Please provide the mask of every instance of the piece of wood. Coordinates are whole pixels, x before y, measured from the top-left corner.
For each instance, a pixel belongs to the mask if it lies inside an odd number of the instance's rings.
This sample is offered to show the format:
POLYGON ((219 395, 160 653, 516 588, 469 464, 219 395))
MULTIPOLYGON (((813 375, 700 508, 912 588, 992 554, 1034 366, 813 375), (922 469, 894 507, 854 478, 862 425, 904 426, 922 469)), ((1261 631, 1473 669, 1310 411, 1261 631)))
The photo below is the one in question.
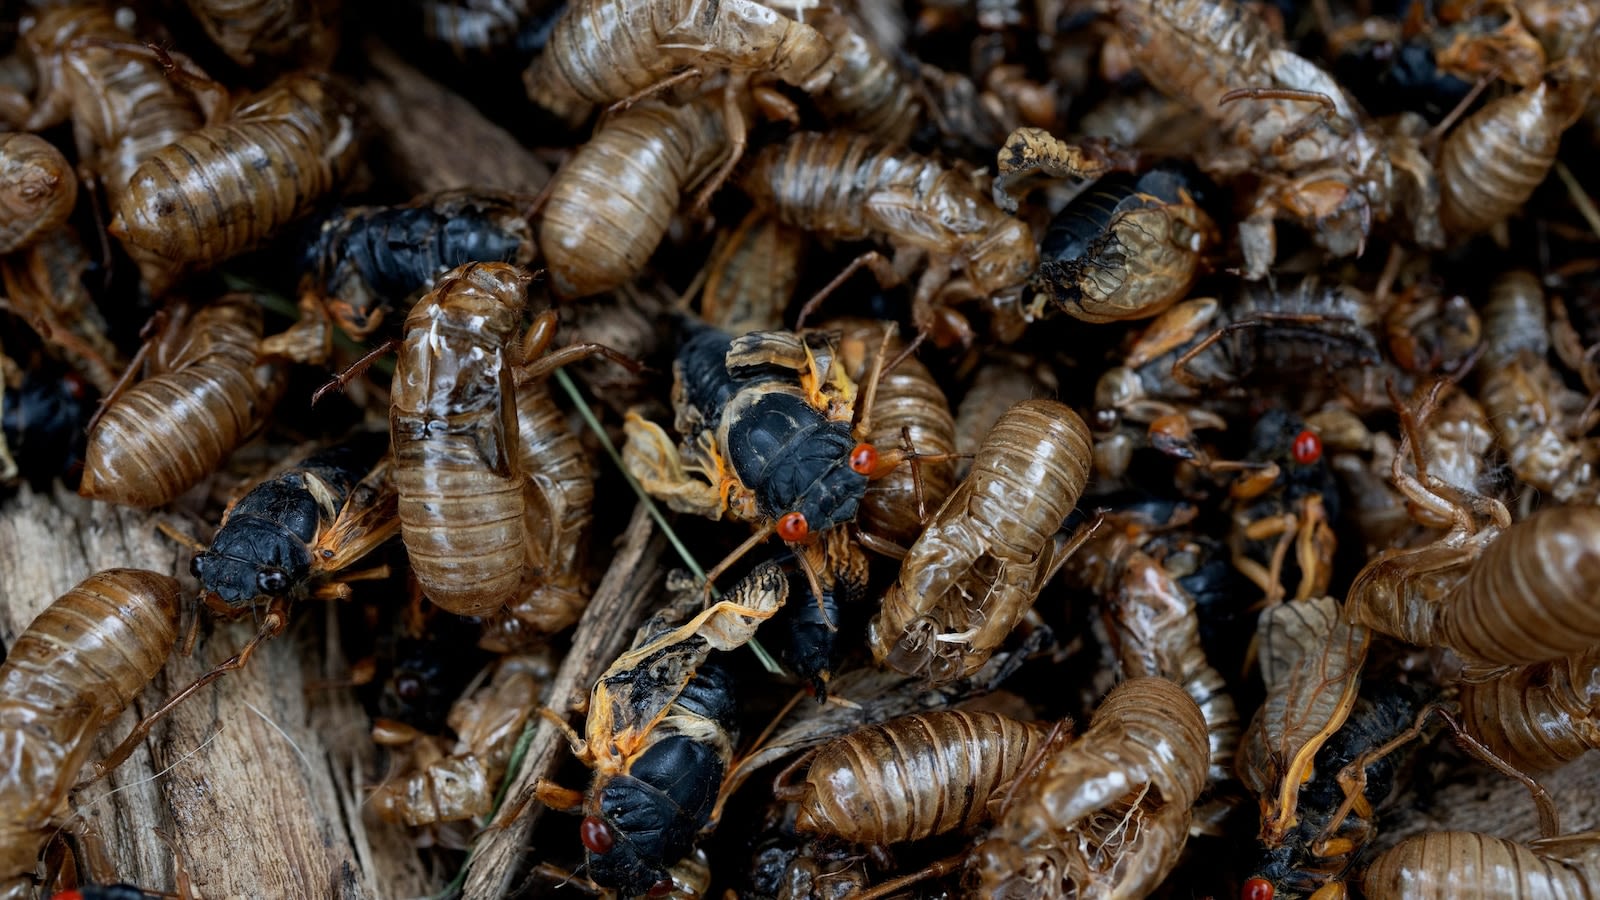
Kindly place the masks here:
MULTIPOLYGON (((594 681, 630 642, 635 627, 656 599, 663 572, 659 561, 667 543, 641 504, 636 508, 613 561, 576 630, 570 651, 563 661, 548 694, 550 707, 563 712, 586 700, 594 681)), ((527 848, 528 837, 544 808, 532 797, 535 783, 549 776, 569 751, 564 737, 553 724, 541 717, 535 723, 533 736, 501 808, 500 819, 491 824, 469 858, 463 898, 472 900, 504 897, 520 869, 529 858, 538 860, 538 848, 527 848)))
MULTIPOLYGON (((364 729, 365 718, 348 691, 305 692, 306 682, 320 673, 325 653, 303 640, 318 611, 300 610, 287 635, 263 645, 245 670, 227 676, 178 707, 124 765, 73 799, 105 841, 118 878, 154 890, 175 890, 177 857, 200 897, 368 897, 419 896, 439 887, 423 875, 413 847, 368 841, 350 786, 348 754, 371 753, 370 741, 355 742, 353 734, 314 728, 310 711, 321 708, 364 729), (171 848, 156 835, 157 828, 174 838, 171 848)), ((8 644, 53 599, 95 571, 116 566, 135 566, 179 575, 190 599, 197 593, 187 573, 189 553, 154 530, 159 515, 84 500, 58 487, 52 496, 24 489, 0 506, 0 635, 8 644)), ((126 734, 141 713, 235 651, 255 628, 246 621, 203 630, 194 658, 175 655, 145 694, 101 735, 90 758, 100 758, 126 734)))
POLYGON ((415 194, 462 187, 502 190, 531 196, 539 193, 550 179, 550 168, 527 151, 512 135, 485 117, 468 101, 407 64, 390 49, 375 40, 364 45, 373 76, 362 81, 357 89, 376 133, 373 143, 386 170, 398 178, 402 186, 415 194))
MULTIPOLYGON (((1453 830, 1477 831, 1516 841, 1528 841, 1540 837, 1536 806, 1521 784, 1470 762, 1447 782, 1436 789, 1425 808, 1404 808, 1380 834, 1377 846, 1384 849, 1413 834, 1432 831, 1453 830)), ((1600 753, 1589 753, 1557 771, 1536 776, 1555 801, 1561 828, 1564 834, 1600 828, 1600 753)))

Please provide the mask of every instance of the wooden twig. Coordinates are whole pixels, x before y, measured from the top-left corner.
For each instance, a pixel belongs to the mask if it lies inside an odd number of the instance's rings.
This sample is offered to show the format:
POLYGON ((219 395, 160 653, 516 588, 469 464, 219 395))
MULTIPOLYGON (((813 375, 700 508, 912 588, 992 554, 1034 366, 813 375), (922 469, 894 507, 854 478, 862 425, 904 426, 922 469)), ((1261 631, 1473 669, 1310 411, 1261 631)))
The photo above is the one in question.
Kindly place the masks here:
POLYGON ((538 194, 550 178, 550 169, 522 146, 512 135, 483 116, 470 102, 424 75, 378 41, 368 41, 365 54, 374 73, 356 88, 378 136, 373 140, 387 169, 409 192, 418 193, 462 187, 493 189, 532 196, 538 194))

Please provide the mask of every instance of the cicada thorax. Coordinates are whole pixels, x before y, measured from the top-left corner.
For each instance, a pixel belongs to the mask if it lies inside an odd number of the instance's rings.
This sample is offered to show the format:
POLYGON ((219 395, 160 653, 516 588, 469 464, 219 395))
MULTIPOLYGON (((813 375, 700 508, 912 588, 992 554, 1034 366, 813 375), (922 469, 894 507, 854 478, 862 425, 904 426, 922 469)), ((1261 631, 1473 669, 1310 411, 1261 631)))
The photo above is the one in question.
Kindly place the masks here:
POLYGON ((695 334, 680 352, 675 365, 678 430, 690 439, 697 431, 709 431, 718 458, 714 468, 735 482, 729 494, 736 516, 769 523, 799 514, 805 522, 800 538, 854 520, 869 478, 852 465, 857 443, 846 412, 854 398, 854 383, 834 365, 833 348, 825 335, 800 336, 790 332, 757 332, 737 337, 709 329, 695 334))
POLYGON ((789 385, 770 384, 742 391, 727 405, 718 439, 735 474, 754 497, 756 507, 764 519, 774 520, 791 513, 800 513, 813 533, 853 520, 867 485, 867 477, 851 468, 851 454, 857 443, 848 422, 831 421, 789 385))
POLYGON ((387 446, 387 436, 380 433, 363 433, 313 456, 278 476, 260 483, 230 508, 209 548, 194 557, 191 567, 214 607, 220 602, 222 611, 236 612, 253 605, 259 597, 305 599, 315 587, 322 563, 312 551, 325 531, 335 522, 355 486, 371 471, 387 446))

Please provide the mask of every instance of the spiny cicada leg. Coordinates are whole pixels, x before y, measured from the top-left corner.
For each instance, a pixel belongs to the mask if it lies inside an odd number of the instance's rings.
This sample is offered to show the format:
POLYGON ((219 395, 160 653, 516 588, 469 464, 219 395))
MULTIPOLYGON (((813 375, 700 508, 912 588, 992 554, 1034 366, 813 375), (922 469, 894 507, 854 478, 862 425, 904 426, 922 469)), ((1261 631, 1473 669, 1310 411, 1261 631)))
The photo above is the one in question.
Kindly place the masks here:
POLYGON ((806 322, 821 306, 828 297, 859 270, 864 267, 871 271, 881 287, 888 288, 900 283, 904 280, 892 264, 889 258, 877 251, 869 251, 857 257, 848 264, 827 284, 820 289, 802 306, 796 321, 796 329, 804 328, 806 322))

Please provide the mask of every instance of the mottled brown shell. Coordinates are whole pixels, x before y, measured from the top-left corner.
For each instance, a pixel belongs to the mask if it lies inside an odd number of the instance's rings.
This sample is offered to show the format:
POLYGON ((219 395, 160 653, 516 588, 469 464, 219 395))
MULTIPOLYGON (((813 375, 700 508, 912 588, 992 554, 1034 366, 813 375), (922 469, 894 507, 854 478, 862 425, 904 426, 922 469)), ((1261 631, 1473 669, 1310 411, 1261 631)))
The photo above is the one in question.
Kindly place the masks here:
POLYGON ((1542 771, 1557 769, 1600 746, 1600 647, 1566 659, 1512 669, 1484 681, 1469 679, 1460 686, 1464 727, 1504 759, 1523 770, 1542 771))
POLYGON ((1600 496, 1600 448, 1595 442, 1575 439, 1578 415, 1589 398, 1569 387, 1548 361, 1551 331, 1544 292, 1536 276, 1526 270, 1513 270, 1494 279, 1484 311, 1485 350, 1478 393, 1509 465, 1518 478, 1561 503, 1593 505, 1600 496))
POLYGON ((976 847, 970 863, 982 896, 1072 896, 1143 897, 1155 889, 1177 863, 1187 837, 1193 803, 1206 783, 1208 751, 1206 723, 1198 707, 1180 687, 1165 678, 1134 678, 1119 685, 1102 701, 1084 735, 1075 742, 1053 744, 1039 768, 1013 789, 1013 802, 987 839, 976 847))
POLYGON ((864 136, 837 132, 797 134, 758 153, 741 182, 757 206, 789 225, 843 240, 886 239, 889 243, 960 260, 975 292, 990 295, 1022 284, 1038 265, 1038 247, 1027 225, 1006 215, 964 177, 928 158, 864 136))
POLYGON ((71 213, 77 197, 77 180, 65 158, 54 146, 32 134, 0 132, 0 255, 8 254, 29 244, 42 234, 63 224, 71 213))
POLYGON ((19 884, 31 884, 36 856, 65 816, 64 803, 96 736, 162 669, 176 640, 180 595, 178 581, 168 576, 137 569, 109 569, 90 576, 47 607, 12 644, 0 672, 0 814, 0 893, 10 897, 19 884))
POLYGON ((817 26, 832 47, 838 63, 837 71, 825 89, 815 96, 817 105, 830 122, 841 128, 896 144, 906 142, 922 117, 923 103, 918 87, 893 55, 882 48, 854 21, 853 13, 828 4, 818 10, 817 26))
POLYGON ((1600 880, 1600 834, 1593 832, 1525 844, 1474 832, 1435 832, 1413 835, 1373 859, 1362 881, 1362 891, 1372 900, 1471 900, 1475 898, 1509 900, 1575 900, 1592 896, 1593 885, 1600 880))
POLYGON ((803 786, 796 826, 799 831, 815 831, 858 843, 887 844, 969 829, 991 818, 990 802, 1000 799, 1047 739, 1052 727, 1047 723, 1031 723, 988 712, 938 711, 910 715, 860 730, 823 746, 812 761, 803 786))
POLYGON ((514 746, 539 701, 538 662, 530 657, 506 656, 497 666, 491 684, 472 694, 461 697, 452 707, 447 722, 458 738, 451 754, 429 759, 397 777, 383 782, 367 800, 381 820, 415 826, 469 819, 489 814, 514 746))
POLYGON ((227 120, 195 130, 156 151, 133 172, 126 192, 114 200, 115 215, 108 230, 122 241, 139 266, 153 295, 162 293, 186 271, 210 266, 259 246, 285 225, 309 213, 320 200, 346 185, 357 162, 359 148, 354 120, 340 91, 327 78, 295 75, 286 77, 237 108, 227 120))
POLYGON ((701 296, 700 316, 714 327, 732 334, 776 330, 783 328, 785 314, 800 279, 800 267, 805 247, 805 239, 802 233, 754 210, 741 224, 722 239, 709 260, 706 284, 701 296))
POLYGON ((970 674, 985 662, 1037 599, 1055 559, 1054 538, 1082 492, 1093 460, 1088 429, 1071 408, 1052 400, 1036 399, 1019 403, 1003 415, 983 443, 968 478, 958 485, 908 552, 897 581, 884 596, 879 613, 869 626, 868 641, 876 659, 902 671, 942 681, 970 674))
POLYGON ((405 337, 396 362, 390 414, 402 535, 414 572, 426 596, 441 607, 461 615, 486 615, 507 604, 522 582, 526 552, 525 502, 512 374, 504 356, 507 345, 519 330, 530 274, 516 266, 500 263, 469 263, 440 278, 435 289, 413 308, 405 322, 405 337))
POLYGON ((1505 530, 1474 561, 1464 580, 1441 602, 1440 645, 1450 647, 1470 661, 1499 665, 1518 665, 1541 662, 1583 652, 1600 644, 1600 605, 1595 602, 1596 573, 1600 573, 1600 506, 1562 506, 1547 508, 1505 530))
POLYGON ((609 291, 637 276, 668 230, 685 188, 705 177, 728 150, 720 98, 708 95, 682 106, 645 102, 606 122, 554 176, 539 228, 538 243, 545 255, 552 283, 563 296, 578 297, 609 291))
POLYGON ((529 537, 530 563, 521 595, 507 608, 513 617, 543 633, 554 633, 576 622, 590 601, 591 586, 585 568, 589 547, 594 498, 594 468, 588 452, 570 425, 566 413, 557 406, 547 384, 537 382, 518 385, 516 401, 522 470, 527 477, 525 523, 529 537))
POLYGON ((1555 81, 1548 78, 1533 87, 1490 102, 1453 129, 1443 145, 1439 162, 1442 223, 1451 236, 1464 237, 1486 230, 1516 212, 1544 180, 1555 161, 1564 131, 1581 111, 1590 89, 1585 81, 1555 81))
POLYGON ((123 43, 142 39, 118 25, 115 10, 99 4, 60 4, 39 12, 22 34, 22 42, 33 57, 39 71, 36 107, 24 130, 40 130, 70 118, 79 146, 92 151, 92 157, 81 161, 92 167, 113 204, 125 193, 136 168, 152 154, 201 126, 202 119, 196 103, 153 59, 104 46, 96 46, 94 42, 123 43))
POLYGON ((583 121, 595 105, 608 104, 634 96, 685 67, 761 72, 810 92, 821 89, 833 75, 831 45, 816 29, 787 17, 754 0, 663 0, 644 4, 627 0, 582 0, 569 4, 554 26, 545 48, 523 75, 530 99, 573 124, 583 121))
POLYGON ((215 471, 233 450, 258 429, 282 392, 281 366, 256 364, 263 316, 254 296, 233 293, 200 310, 187 325, 178 348, 165 370, 134 385, 108 406, 90 434, 80 495, 139 508, 165 505, 215 471))

